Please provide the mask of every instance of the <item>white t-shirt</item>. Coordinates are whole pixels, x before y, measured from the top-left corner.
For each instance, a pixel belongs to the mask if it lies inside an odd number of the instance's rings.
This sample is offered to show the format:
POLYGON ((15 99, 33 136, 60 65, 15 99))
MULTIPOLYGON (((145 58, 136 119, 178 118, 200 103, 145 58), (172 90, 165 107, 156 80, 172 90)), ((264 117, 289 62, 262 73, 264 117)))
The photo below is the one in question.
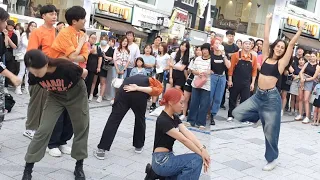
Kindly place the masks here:
POLYGON ((128 48, 130 51, 130 55, 129 62, 130 60, 128 68, 133 68, 135 65, 135 59, 138 57, 140 57, 140 53, 139 46, 137 44, 133 43, 132 44, 128 46, 128 48))
MULTIPOLYGON (((198 71, 203 72, 207 71, 211 69, 211 60, 210 58, 206 60, 202 59, 202 57, 197 57, 192 64, 191 68, 190 66, 189 68, 194 71, 198 71)), ((208 75, 206 83, 200 88, 208 91, 210 91, 211 87, 210 80, 211 79, 210 75, 208 75)), ((194 84, 194 82, 198 75, 195 75, 195 77, 192 82, 192 87, 196 88, 194 84)))
POLYGON ((164 56, 162 56, 158 55, 156 59, 157 65, 159 65, 161 69, 163 69, 167 67, 168 65, 168 60, 170 59, 170 55, 166 53, 164 56))

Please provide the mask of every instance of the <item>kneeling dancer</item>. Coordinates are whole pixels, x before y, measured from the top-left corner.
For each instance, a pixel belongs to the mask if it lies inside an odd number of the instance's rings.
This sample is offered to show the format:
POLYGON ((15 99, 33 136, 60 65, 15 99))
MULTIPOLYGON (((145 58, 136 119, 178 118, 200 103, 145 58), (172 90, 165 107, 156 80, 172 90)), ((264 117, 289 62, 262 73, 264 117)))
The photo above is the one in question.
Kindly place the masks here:
POLYGON ((89 110, 86 87, 84 80, 87 74, 87 70, 81 68, 77 65, 67 60, 61 59, 53 59, 46 57, 40 50, 32 50, 27 52, 24 59, 26 67, 34 77, 30 77, 30 82, 33 84, 38 84, 49 91, 48 95, 41 118, 41 123, 32 140, 28 148, 25 158, 26 163, 23 175, 22 180, 31 180, 32 176, 31 174, 35 162, 39 162, 44 156, 53 130, 59 117, 65 109, 67 110, 70 116, 74 132, 74 137, 72 147, 71 157, 77 160, 74 173, 75 177, 75 180, 85 180, 85 175, 83 171, 83 161, 87 156, 87 145, 89 129, 89 110))

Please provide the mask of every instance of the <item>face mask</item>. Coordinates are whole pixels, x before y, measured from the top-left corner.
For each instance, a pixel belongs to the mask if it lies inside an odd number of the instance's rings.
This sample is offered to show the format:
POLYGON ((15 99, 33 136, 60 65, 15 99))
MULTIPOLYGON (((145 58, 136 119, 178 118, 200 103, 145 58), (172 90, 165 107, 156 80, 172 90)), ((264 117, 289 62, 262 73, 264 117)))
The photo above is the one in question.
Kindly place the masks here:
POLYGON ((103 46, 105 46, 109 43, 105 40, 103 40, 99 43, 103 46))

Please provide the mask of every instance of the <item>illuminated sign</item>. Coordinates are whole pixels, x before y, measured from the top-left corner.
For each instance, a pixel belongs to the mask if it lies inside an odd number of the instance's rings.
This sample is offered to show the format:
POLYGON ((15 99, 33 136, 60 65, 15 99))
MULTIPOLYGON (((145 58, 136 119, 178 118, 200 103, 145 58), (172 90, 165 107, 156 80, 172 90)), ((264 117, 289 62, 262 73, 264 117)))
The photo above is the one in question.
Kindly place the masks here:
POLYGON ((97 6, 95 9, 97 14, 100 14, 109 16, 126 21, 131 23, 132 17, 132 7, 130 7, 125 5, 119 4, 112 2, 100 2, 95 6, 97 6))

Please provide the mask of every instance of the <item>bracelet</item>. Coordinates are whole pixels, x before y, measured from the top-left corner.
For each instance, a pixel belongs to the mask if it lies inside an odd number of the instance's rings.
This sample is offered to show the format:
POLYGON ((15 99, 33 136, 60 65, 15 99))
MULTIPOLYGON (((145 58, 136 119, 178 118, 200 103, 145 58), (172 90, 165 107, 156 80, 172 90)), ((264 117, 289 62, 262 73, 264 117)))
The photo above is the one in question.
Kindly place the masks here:
POLYGON ((201 152, 203 150, 201 149, 206 149, 206 146, 204 144, 200 149, 201 152))

